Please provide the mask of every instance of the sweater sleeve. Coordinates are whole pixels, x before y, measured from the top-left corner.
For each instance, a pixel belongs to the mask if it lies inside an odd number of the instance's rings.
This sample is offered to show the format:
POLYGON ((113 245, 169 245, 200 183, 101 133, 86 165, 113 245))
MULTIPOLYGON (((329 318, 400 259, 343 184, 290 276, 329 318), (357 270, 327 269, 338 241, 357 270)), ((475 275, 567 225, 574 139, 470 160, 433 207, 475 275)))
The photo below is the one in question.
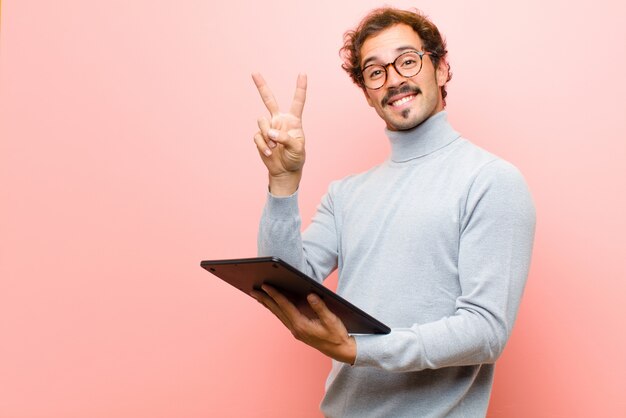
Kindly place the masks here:
POLYGON ((460 219, 460 237, 458 257, 458 271, 461 293, 457 298, 453 314, 430 323, 416 324, 407 328, 394 328, 389 335, 357 335, 357 358, 354 366, 368 366, 393 371, 414 371, 494 362, 501 353, 510 334, 519 306, 529 269, 535 226, 535 210, 530 194, 522 176, 516 168, 501 160, 494 160, 480 170, 471 183, 460 219))
POLYGON ((277 197, 268 193, 267 201, 262 214, 258 236, 258 256, 277 256, 321 283, 337 266, 338 250, 336 225, 333 213, 333 202, 330 191, 323 198, 314 217, 304 233, 301 233, 301 221, 298 204, 298 191, 289 197, 277 197))

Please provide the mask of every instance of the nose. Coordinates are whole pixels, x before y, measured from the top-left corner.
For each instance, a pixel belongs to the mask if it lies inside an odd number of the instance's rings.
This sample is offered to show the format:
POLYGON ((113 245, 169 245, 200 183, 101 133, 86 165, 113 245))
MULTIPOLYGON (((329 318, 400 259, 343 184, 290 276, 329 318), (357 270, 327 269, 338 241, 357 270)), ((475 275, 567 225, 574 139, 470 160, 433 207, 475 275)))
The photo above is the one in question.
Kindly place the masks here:
POLYGON ((391 63, 386 66, 386 83, 387 87, 397 86, 405 82, 407 78, 399 74, 394 65, 391 63))

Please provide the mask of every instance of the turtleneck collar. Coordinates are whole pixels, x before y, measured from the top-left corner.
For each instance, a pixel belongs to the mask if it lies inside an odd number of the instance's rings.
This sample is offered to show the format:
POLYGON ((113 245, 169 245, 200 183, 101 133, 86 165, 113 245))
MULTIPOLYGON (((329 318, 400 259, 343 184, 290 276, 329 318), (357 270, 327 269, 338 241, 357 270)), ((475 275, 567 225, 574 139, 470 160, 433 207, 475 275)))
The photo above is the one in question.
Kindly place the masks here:
POLYGON ((447 120, 447 111, 440 111, 426 120, 416 127, 409 130, 399 131, 391 131, 387 128, 384 129, 391 143, 391 161, 398 163, 404 162, 425 156, 435 151, 444 147, 460 137, 460 134, 454 130, 447 120))

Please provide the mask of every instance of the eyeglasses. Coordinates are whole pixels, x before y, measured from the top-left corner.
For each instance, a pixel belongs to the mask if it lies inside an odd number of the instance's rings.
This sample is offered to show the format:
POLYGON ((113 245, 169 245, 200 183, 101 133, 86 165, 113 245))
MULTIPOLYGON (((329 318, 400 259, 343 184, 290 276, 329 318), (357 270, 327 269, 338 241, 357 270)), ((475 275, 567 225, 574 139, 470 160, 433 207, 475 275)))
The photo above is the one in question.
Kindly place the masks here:
POLYGON ((410 78, 416 76, 421 70, 423 62, 422 61, 424 55, 433 55, 433 53, 413 50, 402 53, 393 62, 382 65, 378 64, 372 64, 368 65, 361 71, 365 87, 373 90, 380 89, 385 83, 387 79, 387 68, 392 65, 398 74, 406 78, 410 78))

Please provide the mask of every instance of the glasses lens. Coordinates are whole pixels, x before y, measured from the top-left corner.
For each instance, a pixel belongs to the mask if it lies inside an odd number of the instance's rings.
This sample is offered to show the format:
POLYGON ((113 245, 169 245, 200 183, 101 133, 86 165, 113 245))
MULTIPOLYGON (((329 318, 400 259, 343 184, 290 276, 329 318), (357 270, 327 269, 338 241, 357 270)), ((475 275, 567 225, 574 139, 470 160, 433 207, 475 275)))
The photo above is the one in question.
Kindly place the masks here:
MULTIPOLYGON (((410 51, 404 53, 397 57, 393 63, 393 65, 397 72, 402 76, 408 78, 415 76, 420 72, 422 65, 422 59, 420 53, 414 51, 410 51)), ((376 64, 368 66, 362 70, 363 81, 366 87, 370 89, 376 89, 380 88, 385 84, 387 76, 387 66, 391 65, 391 63, 385 66, 376 64)))
POLYGON ((372 89, 376 89, 380 87, 385 83, 386 75, 386 71, 384 67, 380 65, 370 65, 363 70, 363 74, 364 82, 367 87, 372 89))
POLYGON ((408 52, 399 56, 394 62, 394 66, 398 72, 400 74, 405 77, 411 77, 416 75, 420 71, 421 67, 421 58, 419 54, 415 52, 408 52))

